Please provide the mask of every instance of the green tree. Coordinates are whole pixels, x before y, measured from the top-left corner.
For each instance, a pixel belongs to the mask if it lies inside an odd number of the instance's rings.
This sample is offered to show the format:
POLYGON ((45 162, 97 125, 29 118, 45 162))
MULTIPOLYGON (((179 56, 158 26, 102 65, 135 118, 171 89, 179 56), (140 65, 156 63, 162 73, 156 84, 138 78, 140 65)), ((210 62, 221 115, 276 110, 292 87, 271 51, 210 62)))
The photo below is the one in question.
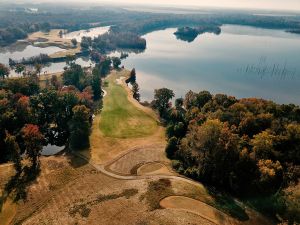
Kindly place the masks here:
POLYGON ((57 76, 56 75, 52 75, 50 82, 53 87, 57 90, 59 90, 61 87, 62 86, 60 81, 59 81, 57 76))
POLYGON ((40 76, 41 70, 42 72, 43 65, 38 63, 37 62, 34 66, 37 74, 40 76))
POLYGON ((66 58, 66 64, 69 65, 69 66, 74 64, 76 59, 76 56, 74 55, 67 55, 66 58))
POLYGON ((133 97, 135 99, 138 101, 140 101, 140 98, 139 87, 137 83, 133 83, 132 87, 133 97))
POLYGON ((25 71, 26 68, 25 65, 21 64, 17 64, 15 68, 15 72, 19 74, 20 74, 24 71, 25 71))
POLYGON ((4 78, 9 76, 9 72, 10 72, 8 67, 7 67, 3 64, 0 63, 0 77, 2 77, 2 79, 6 79, 4 78))
POLYGON ((92 84, 91 84, 93 91, 94 96, 94 100, 98 100, 100 99, 102 94, 101 83, 101 77, 100 72, 98 67, 95 67, 92 72, 92 84))
POLYGON ((159 114, 162 118, 166 118, 168 110, 172 107, 171 106, 170 100, 175 96, 173 91, 169 89, 165 88, 161 88, 163 89, 156 89, 154 92, 154 99, 153 106, 157 111, 158 109, 159 114))
POLYGON ((128 84, 129 83, 133 84, 136 83, 136 72, 135 68, 133 68, 130 73, 128 80, 127 78, 125 82, 128 84))
POLYGON ((80 81, 84 76, 84 72, 81 66, 77 64, 71 64, 70 67, 65 70, 63 74, 63 81, 64 85, 73 85, 78 88, 80 89, 80 81))
POLYGON ((81 44, 81 48, 84 50, 88 50, 92 45, 92 39, 89 37, 82 37, 81 44))
POLYGON ((177 143, 178 141, 176 137, 171 137, 168 142, 168 143, 166 147, 166 153, 168 158, 172 159, 174 156, 177 150, 177 143))
POLYGON ((118 69, 121 64, 121 61, 119 57, 112 57, 112 62, 114 69, 118 69))
POLYGON ((16 171, 16 175, 19 176, 22 172, 22 167, 21 158, 20 149, 19 145, 16 140, 16 137, 12 135, 7 132, 6 133, 5 144, 8 152, 10 152, 12 161, 13 161, 15 170, 16 171))
POLYGON ((206 91, 202 91, 200 92, 196 95, 196 97, 195 102, 196 106, 200 108, 202 107, 208 102, 212 99, 212 94, 211 96, 210 92, 206 91))
POLYGON ((90 125, 89 121, 90 111, 86 106, 82 105, 77 105, 72 109, 73 113, 73 116, 69 124, 70 136, 70 148, 74 150, 80 150, 89 147, 89 143, 90 125))
POLYGON ((78 43, 76 39, 74 37, 72 40, 71 38, 71 43, 72 43, 74 47, 76 47, 78 43))
POLYGON ((102 77, 104 77, 109 73, 111 68, 111 64, 112 62, 110 57, 105 57, 101 60, 100 61, 99 65, 98 63, 97 66, 98 68, 102 77))

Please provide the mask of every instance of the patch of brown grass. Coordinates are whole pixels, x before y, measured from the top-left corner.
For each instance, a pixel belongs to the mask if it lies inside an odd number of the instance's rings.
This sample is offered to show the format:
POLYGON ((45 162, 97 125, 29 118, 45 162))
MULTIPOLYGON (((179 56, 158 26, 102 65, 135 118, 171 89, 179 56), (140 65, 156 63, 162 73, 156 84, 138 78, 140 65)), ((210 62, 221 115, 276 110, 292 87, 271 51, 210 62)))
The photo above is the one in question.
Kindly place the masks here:
POLYGON ((79 214, 83 217, 88 217, 91 210, 89 207, 91 207, 105 201, 107 201, 124 197, 127 199, 137 194, 139 190, 135 189, 125 189, 119 194, 99 195, 98 195, 96 199, 84 203, 80 203, 71 207, 69 210, 69 214, 72 216, 76 216, 74 215, 79 214))
POLYGON ((147 192, 142 195, 141 195, 140 199, 143 200, 145 199, 151 211, 152 210, 153 210, 161 208, 159 203, 163 198, 174 195, 174 193, 172 189, 171 181, 168 179, 158 179, 160 180, 152 181, 148 184, 147 192))

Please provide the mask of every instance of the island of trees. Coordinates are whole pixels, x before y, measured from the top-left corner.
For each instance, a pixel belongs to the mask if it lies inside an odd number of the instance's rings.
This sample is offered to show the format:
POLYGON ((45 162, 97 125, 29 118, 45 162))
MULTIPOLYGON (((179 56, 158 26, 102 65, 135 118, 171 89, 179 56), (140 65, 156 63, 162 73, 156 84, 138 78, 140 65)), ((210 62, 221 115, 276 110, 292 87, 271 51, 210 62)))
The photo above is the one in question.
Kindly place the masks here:
POLYGON ((218 35, 221 33, 221 29, 219 26, 215 25, 202 25, 204 26, 199 26, 194 28, 190 27, 182 27, 178 28, 176 32, 174 33, 177 38, 184 41, 190 42, 194 41, 197 36, 202 34, 205 33, 213 33, 217 35, 218 35))
POLYGON ((295 195, 300 175, 300 109, 298 105, 288 104, 279 105, 271 101, 253 98, 238 99, 222 94, 213 95, 207 91, 195 92, 189 91, 184 98, 176 99, 174 108, 170 101, 174 96, 174 91, 164 88, 155 91, 154 101, 150 104, 158 111, 162 119, 167 125, 166 133, 168 140, 166 151, 167 156, 173 160, 173 167, 180 173, 191 178, 213 186, 220 190, 225 190, 242 199, 248 204, 273 217, 279 216, 292 224, 300 222, 299 199, 295 195))
POLYGON ((109 32, 108 32, 93 39, 89 37, 83 37, 82 41, 81 42, 81 46, 83 50, 88 50, 92 49, 93 50, 101 53, 105 53, 118 50, 137 51, 144 51, 146 48, 146 40, 135 33, 131 32, 127 32, 123 31, 117 27, 111 27, 109 32))

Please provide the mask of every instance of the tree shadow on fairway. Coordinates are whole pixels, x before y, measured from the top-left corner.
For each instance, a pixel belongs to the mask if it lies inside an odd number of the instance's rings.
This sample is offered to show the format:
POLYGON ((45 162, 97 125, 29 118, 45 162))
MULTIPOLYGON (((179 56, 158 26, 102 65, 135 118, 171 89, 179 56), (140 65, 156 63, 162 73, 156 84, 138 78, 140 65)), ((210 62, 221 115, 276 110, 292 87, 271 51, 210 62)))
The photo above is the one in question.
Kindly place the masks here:
POLYGON ((89 163, 89 159, 91 158, 90 151, 86 152, 85 152, 84 156, 80 157, 76 155, 79 155, 80 153, 80 151, 74 154, 71 154, 71 153, 67 155, 68 161, 70 165, 71 166, 76 169, 77 168, 79 168, 89 163))
POLYGON ((8 197, 9 197, 14 201, 12 202, 17 202, 20 200, 26 200, 27 196, 27 188, 31 183, 35 181, 37 177, 40 173, 40 168, 34 168, 26 166, 22 169, 22 173, 17 173, 13 176, 10 179, 6 184, 4 190, 2 194, 2 196, 0 196, 0 213, 2 210, 2 208, 8 197))
MULTIPOLYGON (((249 217, 245 210, 240 203, 239 203, 232 197, 229 194, 217 191, 215 188, 210 187, 209 189, 208 187, 209 194, 213 197, 215 201, 214 203, 216 208, 219 209, 229 215, 241 221, 245 221, 249 220, 249 217)), ((221 220, 223 219, 221 218, 220 218, 221 220)))

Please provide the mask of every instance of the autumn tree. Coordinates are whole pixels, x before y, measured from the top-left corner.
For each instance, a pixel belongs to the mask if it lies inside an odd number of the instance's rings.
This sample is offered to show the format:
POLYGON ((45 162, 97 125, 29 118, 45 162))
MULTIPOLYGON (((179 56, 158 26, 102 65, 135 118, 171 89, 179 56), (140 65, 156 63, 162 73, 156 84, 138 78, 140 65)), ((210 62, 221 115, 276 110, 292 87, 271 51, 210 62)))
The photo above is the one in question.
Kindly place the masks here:
POLYGON ((271 193, 277 191, 280 186, 282 182, 283 177, 282 176, 283 169, 279 161, 273 162, 273 161, 269 159, 263 160, 264 159, 260 160, 259 160, 257 164, 259 169, 260 175, 257 185, 258 185, 261 192, 267 193, 271 193))
POLYGON ((274 146, 274 142, 275 136, 268 131, 264 131, 256 135, 253 136, 255 137, 251 140, 251 144, 253 147, 253 155, 257 160, 260 159, 268 159, 273 158, 275 153, 274 146))
POLYGON ((197 169, 198 178, 208 181, 217 185, 225 186, 230 185, 234 169, 234 163, 238 158, 239 147, 238 149, 239 138, 238 135, 232 133, 227 125, 217 120, 209 120, 202 125, 203 126, 191 125, 189 128, 187 136, 182 140, 179 151, 183 152, 185 151, 189 151, 188 157, 192 152, 196 164, 194 165, 197 169))
POLYGON ((39 168, 39 157, 41 153, 43 146, 44 137, 41 133, 38 126, 33 124, 27 124, 22 128, 21 132, 22 134, 22 138, 24 142, 24 146, 26 155, 27 155, 31 162, 31 169, 36 172, 39 168))

